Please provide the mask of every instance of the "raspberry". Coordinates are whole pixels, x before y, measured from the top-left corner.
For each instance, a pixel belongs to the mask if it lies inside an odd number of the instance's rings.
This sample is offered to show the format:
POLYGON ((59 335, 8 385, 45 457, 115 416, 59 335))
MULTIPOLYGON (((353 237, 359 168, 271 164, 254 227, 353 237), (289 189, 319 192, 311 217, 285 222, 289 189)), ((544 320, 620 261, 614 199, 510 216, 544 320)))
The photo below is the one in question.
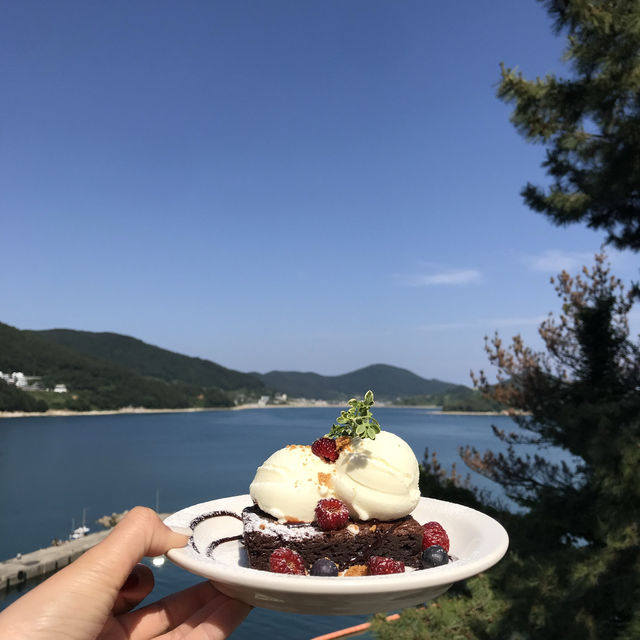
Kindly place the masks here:
POLYGON ((431 546, 435 545, 439 545, 447 552, 449 551, 450 545, 449 539, 447 534, 443 527, 438 522, 432 521, 424 524, 423 527, 423 533, 422 550, 426 549, 431 546))
POLYGON ((349 514, 347 506, 341 501, 335 498, 329 498, 318 501, 315 510, 316 520, 319 527, 324 530, 335 530, 344 527, 349 520, 349 514))
POLYGON ((301 556, 294 550, 284 547, 280 547, 273 551, 269 559, 270 570, 276 573, 305 575, 305 570, 304 563, 301 556))
POLYGON ((396 573, 403 573, 405 570, 405 564, 401 561, 397 561, 391 558, 379 556, 371 556, 368 560, 367 564, 370 575, 382 575, 396 573))
POLYGON ((337 450, 335 440, 326 437, 322 437, 315 440, 311 447, 312 453, 328 462, 335 462, 337 459, 339 454, 337 450))

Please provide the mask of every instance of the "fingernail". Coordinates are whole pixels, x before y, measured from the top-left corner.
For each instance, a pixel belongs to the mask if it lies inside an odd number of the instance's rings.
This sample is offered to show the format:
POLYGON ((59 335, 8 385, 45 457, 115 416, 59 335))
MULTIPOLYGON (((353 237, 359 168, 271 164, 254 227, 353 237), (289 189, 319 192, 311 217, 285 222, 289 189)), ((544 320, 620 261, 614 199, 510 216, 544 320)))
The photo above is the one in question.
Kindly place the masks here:
POLYGON ((126 580, 122 587, 122 590, 133 590, 138 586, 140 582, 140 578, 135 568, 129 575, 126 580))

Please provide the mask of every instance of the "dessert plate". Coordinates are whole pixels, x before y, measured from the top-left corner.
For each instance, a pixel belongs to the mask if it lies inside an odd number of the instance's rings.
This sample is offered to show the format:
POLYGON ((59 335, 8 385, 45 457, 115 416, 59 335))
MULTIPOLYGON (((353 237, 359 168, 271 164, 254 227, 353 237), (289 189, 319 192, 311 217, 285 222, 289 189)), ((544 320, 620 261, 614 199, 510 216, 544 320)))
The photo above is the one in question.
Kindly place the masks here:
POLYGON ((221 592, 254 606, 293 613, 332 615, 385 612, 417 605, 441 595, 454 583, 488 569, 502 558, 508 547, 508 534, 497 521, 478 511, 453 503, 423 497, 411 515, 421 524, 434 520, 440 522, 448 533, 451 542, 450 555, 456 559, 444 566, 400 574, 354 577, 319 577, 277 574, 251 569, 241 540, 233 540, 219 544, 207 553, 213 541, 242 535, 242 521, 231 516, 203 518, 214 512, 229 512, 240 515, 243 508, 253 504, 249 495, 240 495, 194 505, 170 515, 164 522, 174 530, 192 535, 191 542, 184 547, 170 550, 166 556, 176 565, 212 581, 221 592))

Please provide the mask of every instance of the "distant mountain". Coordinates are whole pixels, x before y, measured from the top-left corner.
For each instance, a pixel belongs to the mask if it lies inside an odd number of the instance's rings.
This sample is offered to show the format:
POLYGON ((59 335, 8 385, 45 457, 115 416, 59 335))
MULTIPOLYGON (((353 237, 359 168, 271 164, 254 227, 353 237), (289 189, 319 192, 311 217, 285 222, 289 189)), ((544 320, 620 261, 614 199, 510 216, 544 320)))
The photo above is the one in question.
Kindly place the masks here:
POLYGON ((298 397, 328 400, 343 400, 347 397, 362 396, 369 388, 374 391, 376 398, 390 400, 408 396, 422 396, 437 395, 453 391, 472 390, 464 386, 435 379, 425 379, 405 369, 383 364, 374 364, 349 373, 336 376, 323 376, 312 372, 272 371, 264 374, 254 373, 268 388, 287 394, 292 397, 298 397))
POLYGON ((218 388, 227 391, 243 389, 254 390, 261 390, 264 384, 255 376, 228 369, 209 360, 182 355, 144 342, 135 338, 119 334, 107 332, 98 333, 65 329, 51 329, 53 330, 29 331, 24 332, 80 353, 105 360, 124 367, 138 375, 160 379, 172 383, 181 382, 186 384, 218 388))

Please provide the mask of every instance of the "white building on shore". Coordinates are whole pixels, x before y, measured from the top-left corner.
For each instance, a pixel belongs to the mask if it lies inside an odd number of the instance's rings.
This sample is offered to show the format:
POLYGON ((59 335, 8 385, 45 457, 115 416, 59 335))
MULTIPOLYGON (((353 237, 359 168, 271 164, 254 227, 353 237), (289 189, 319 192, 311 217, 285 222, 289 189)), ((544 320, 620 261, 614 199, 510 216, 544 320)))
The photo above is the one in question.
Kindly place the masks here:
MULTIPOLYGON (((40 381, 42 377, 38 376, 28 376, 21 372, 15 372, 9 373, 0 371, 0 379, 6 383, 26 391, 32 391, 45 390, 40 381)), ((56 384, 54 390, 56 393, 66 393, 68 390, 65 384, 56 384)))
POLYGON ((0 378, 9 384, 15 385, 16 387, 23 388, 28 386, 28 382, 27 378, 24 373, 20 372, 5 373, 0 371, 0 378))

